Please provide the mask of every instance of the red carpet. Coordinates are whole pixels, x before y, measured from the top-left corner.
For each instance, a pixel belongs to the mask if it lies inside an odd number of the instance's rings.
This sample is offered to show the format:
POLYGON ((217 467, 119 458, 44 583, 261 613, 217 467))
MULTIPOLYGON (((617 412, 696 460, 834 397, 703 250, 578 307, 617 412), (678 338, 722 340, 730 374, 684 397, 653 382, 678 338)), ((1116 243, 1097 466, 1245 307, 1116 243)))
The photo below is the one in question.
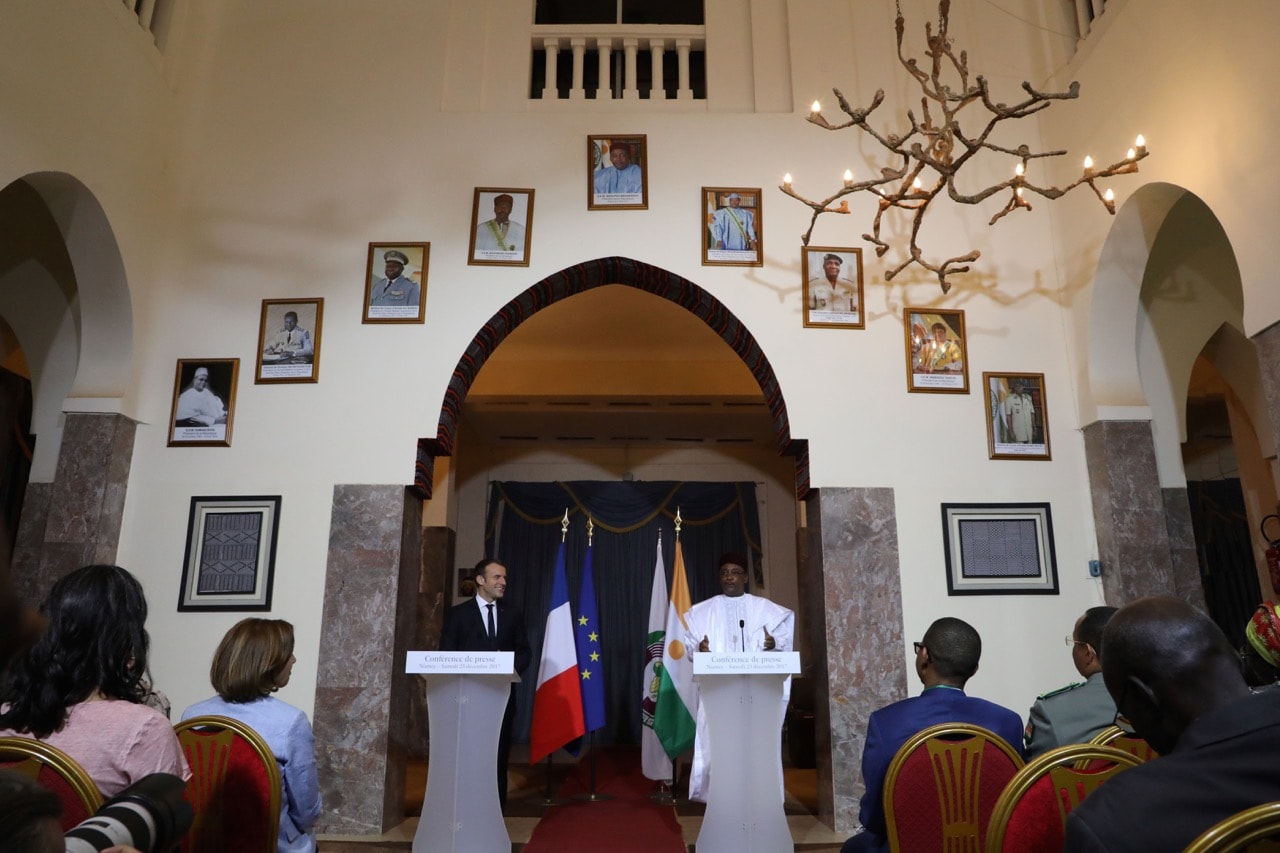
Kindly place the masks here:
MULTIPOLYGON (((615 853, 687 853, 673 806, 654 805, 648 797, 658 784, 644 777, 641 771, 639 749, 632 747, 598 748, 596 752, 596 792, 613 796, 612 800, 591 802, 579 801, 551 807, 537 825, 522 853, 598 853, 605 850, 615 853)), ((565 799, 590 791, 590 756, 584 756, 556 794, 565 799)))

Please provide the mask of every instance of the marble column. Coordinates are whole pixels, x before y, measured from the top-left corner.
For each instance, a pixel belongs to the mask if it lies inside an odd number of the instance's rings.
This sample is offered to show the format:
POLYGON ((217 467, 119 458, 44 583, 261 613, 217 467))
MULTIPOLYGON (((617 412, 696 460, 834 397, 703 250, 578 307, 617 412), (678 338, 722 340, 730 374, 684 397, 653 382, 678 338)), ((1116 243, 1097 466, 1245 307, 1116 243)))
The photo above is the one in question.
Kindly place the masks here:
MULTIPOLYGON (((1256 347, 1260 380, 1267 408, 1274 447, 1280 448, 1280 322, 1254 335, 1252 339, 1256 347)), ((1272 460, 1273 475, 1280 475, 1276 461, 1272 460)))
MULTIPOLYGON (((1159 483, 1153 440, 1149 421, 1099 421, 1084 427, 1084 439, 1105 599, 1109 605, 1120 606, 1145 595, 1190 595, 1185 558, 1186 542, 1193 542, 1188 508, 1179 513, 1171 497, 1172 511, 1166 506, 1166 496, 1159 483), (1178 534, 1171 543, 1170 524, 1178 526, 1178 534), (1174 541, 1178 546, 1178 565, 1175 569, 1174 541)), ((1199 593, 1199 604, 1203 607, 1203 594, 1199 593)), ((1198 568, 1193 582, 1198 587, 1198 568)), ((1185 489, 1181 503, 1186 507, 1185 489)))
POLYGON ((1173 595, 1208 613, 1201 575, 1187 488, 1162 488, 1162 494, 1169 545, 1174 586, 1173 595))
POLYGON ((39 601, 57 579, 80 566, 95 563, 114 563, 116 559, 137 423, 123 415, 107 413, 67 413, 53 484, 28 484, 14 555, 14 575, 20 592, 31 602, 39 601))
MULTIPOLYGON (((436 650, 438 645, 446 602, 452 602, 453 579, 456 544, 454 531, 447 527, 425 527, 422 532, 421 556, 416 595, 413 634, 409 647, 416 650, 436 650)), ((428 718, 424 679, 417 678, 410 681, 411 690, 409 712, 409 758, 424 759, 428 757, 428 718)))
POLYGON ((811 490, 806 498, 808 541, 802 606, 813 647, 813 658, 805 663, 805 672, 814 679, 816 740, 820 819, 838 832, 852 833, 856 826, 861 789, 860 764, 868 717, 874 710, 908 695, 899 554, 893 489, 885 488, 823 488, 811 490))
POLYGON ((402 821, 408 735, 410 676, 404 675, 405 657, 411 637, 421 559, 422 502, 401 485, 336 485, 334 489, 315 702, 314 732, 324 808, 318 829, 324 834, 379 835, 402 821))

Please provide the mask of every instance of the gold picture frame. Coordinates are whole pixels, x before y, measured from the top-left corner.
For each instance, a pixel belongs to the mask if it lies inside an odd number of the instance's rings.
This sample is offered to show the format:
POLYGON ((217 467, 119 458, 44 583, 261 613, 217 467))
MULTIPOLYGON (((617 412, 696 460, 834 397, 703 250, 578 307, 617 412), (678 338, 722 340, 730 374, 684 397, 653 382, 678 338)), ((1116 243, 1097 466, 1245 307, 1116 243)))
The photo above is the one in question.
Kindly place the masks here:
POLYGON ((427 284, 430 255, 430 242, 381 242, 368 244, 364 294, 363 324, 420 324, 424 322, 427 284))
POLYGON ((803 326, 809 328, 836 328, 865 329, 862 253, 860 248, 844 247, 802 246, 803 326))
POLYGON ((908 391, 914 393, 944 393, 969 394, 968 356, 964 312, 959 310, 917 307, 905 307, 904 312, 905 353, 908 391))
POLYGON ((468 265, 517 266, 529 267, 534 201, 534 189, 478 187, 474 191, 468 265))
POLYGON ((239 358, 177 359, 170 420, 168 446, 185 446, 230 447, 232 437, 239 364, 239 358))
POLYGON ((647 182, 649 171, 646 135, 616 134, 612 135, 589 135, 587 141, 587 194, 588 210, 648 210, 648 195, 647 182))
POLYGON ((701 187, 702 265, 707 266, 763 266, 764 223, 762 193, 759 188, 732 187, 701 187))
POLYGON ((254 384, 314 383, 318 381, 324 298, 305 299, 263 299, 254 384))
POLYGON ((983 372, 983 385, 987 411, 986 415, 989 459, 1051 460, 1051 453, 1044 373, 983 372))

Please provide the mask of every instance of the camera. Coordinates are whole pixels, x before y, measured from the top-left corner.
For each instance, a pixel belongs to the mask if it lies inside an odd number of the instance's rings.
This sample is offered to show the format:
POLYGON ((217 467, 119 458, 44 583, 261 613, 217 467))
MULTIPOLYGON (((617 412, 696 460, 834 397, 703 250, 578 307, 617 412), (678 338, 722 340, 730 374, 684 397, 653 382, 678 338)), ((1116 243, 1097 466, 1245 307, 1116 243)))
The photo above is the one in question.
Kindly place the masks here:
POLYGON ((96 814, 82 822, 65 834, 65 853, 93 853, 119 845, 131 846, 145 853, 164 853, 174 848, 192 824, 194 815, 191 806, 183 799, 185 784, 177 775, 157 773, 143 778, 106 802, 96 814))

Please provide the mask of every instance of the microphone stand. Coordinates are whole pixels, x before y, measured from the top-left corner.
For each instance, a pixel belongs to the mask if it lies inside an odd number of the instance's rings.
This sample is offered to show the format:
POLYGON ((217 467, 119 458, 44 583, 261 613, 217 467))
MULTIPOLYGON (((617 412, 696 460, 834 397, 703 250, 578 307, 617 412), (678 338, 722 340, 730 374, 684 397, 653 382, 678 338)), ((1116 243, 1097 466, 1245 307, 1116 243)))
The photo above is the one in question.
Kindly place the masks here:
POLYGON ((739 623, 740 631, 742 638, 742 646, 741 651, 745 653, 747 650, 745 640, 745 620, 740 618, 739 623))

